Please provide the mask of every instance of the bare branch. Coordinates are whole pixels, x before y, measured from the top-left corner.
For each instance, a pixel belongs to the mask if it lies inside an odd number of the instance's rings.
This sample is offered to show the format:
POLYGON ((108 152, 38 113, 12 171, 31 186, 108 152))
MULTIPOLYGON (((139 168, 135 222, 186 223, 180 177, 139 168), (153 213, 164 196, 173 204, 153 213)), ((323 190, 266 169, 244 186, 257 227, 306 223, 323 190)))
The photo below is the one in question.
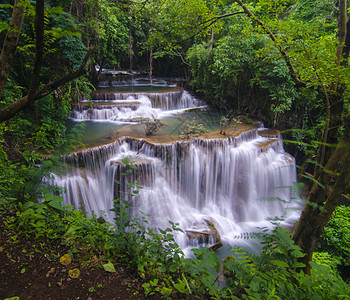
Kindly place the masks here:
POLYGON ((214 20, 216 21, 221 19, 224 18, 240 14, 245 14, 244 10, 239 12, 234 12, 222 15, 212 17, 212 18, 205 21, 199 24, 199 25, 203 25, 214 20))
POLYGON ((188 37, 182 40, 175 43, 173 44, 176 45, 177 45, 190 39, 198 35, 198 34, 211 26, 219 20, 223 18, 228 17, 235 15, 241 14, 245 14, 244 10, 242 13, 242 11, 240 12, 235 12, 223 15, 217 16, 215 16, 197 25, 201 26, 207 23, 210 23, 202 28, 197 28, 197 30, 195 33, 188 37))

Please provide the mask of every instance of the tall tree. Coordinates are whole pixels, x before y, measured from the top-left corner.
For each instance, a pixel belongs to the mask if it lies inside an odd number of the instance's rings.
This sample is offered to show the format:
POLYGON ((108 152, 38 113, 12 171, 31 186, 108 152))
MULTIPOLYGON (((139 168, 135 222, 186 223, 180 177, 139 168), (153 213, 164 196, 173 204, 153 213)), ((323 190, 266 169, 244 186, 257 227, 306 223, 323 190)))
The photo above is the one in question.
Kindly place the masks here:
POLYGON ((11 70, 11 67, 14 56, 19 38, 24 17, 25 8, 27 4, 28 0, 15 0, 11 18, 9 25, 10 28, 7 31, 5 38, 0 56, 0 99, 4 91, 7 80, 11 70))
POLYGON ((342 195, 349 192, 350 166, 350 134, 349 117, 345 122, 343 138, 338 142, 340 126, 343 124, 342 119, 344 103, 344 93, 349 87, 347 86, 344 73, 348 72, 347 62, 349 54, 347 48, 349 44, 347 28, 348 23, 347 16, 347 0, 338 0, 337 30, 336 34, 337 42, 334 52, 330 54, 333 59, 328 67, 329 74, 324 74, 324 70, 317 65, 310 65, 312 76, 305 76, 302 70, 295 67, 295 60, 293 60, 281 38, 277 38, 270 28, 262 21, 240 0, 234 0, 251 19, 259 25, 268 35, 280 52, 288 67, 290 75, 297 85, 312 87, 320 91, 323 95, 326 112, 325 121, 317 157, 318 157, 314 175, 315 181, 307 198, 307 202, 303 210, 300 218, 292 234, 292 238, 305 251, 306 257, 302 260, 306 264, 305 271, 310 272, 309 260, 311 260, 317 241, 342 195))
MULTIPOLYGON (((44 0, 37 0, 35 7, 35 50, 36 48, 34 66, 27 95, 3 108, 0 111, 0 122, 8 120, 29 106, 33 106, 35 101, 49 94, 62 85, 86 73, 85 69, 88 59, 92 51, 91 47, 78 70, 59 79, 47 84, 41 89, 38 92, 38 88, 40 81, 40 72, 43 60, 44 38, 44 0)), ((16 0, 10 22, 9 21, 10 28, 7 32, 0 55, 0 96, 3 94, 8 77, 10 72, 13 59, 17 46, 25 11, 25 7, 28 3, 28 0, 16 0)))

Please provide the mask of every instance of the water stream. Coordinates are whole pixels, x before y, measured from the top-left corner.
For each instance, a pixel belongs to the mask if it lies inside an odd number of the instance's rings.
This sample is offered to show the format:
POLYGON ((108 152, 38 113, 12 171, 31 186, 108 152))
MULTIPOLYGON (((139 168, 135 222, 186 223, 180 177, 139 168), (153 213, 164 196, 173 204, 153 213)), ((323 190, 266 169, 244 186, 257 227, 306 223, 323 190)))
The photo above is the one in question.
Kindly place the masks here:
POLYGON ((281 137, 277 134, 263 134, 265 130, 252 127, 236 136, 208 138, 194 137, 188 140, 172 139, 161 143, 156 139, 142 137, 137 132, 140 128, 140 119, 171 119, 189 109, 199 107, 204 108, 203 104, 188 93, 177 88, 171 91, 165 91, 137 93, 133 92, 103 91, 96 92, 91 103, 85 102, 75 108, 72 115, 73 122, 114 123, 118 131, 126 126, 131 137, 119 136, 113 142, 74 153, 64 158, 70 170, 63 174, 52 176, 49 183, 66 188, 67 192, 62 194, 65 204, 84 209, 89 213, 93 211, 98 215, 102 214, 109 222, 116 216, 109 210, 113 208, 113 200, 122 197, 131 203, 132 214, 141 218, 141 212, 149 214, 149 223, 152 228, 169 228, 169 220, 178 224, 185 233, 176 233, 177 241, 183 249, 195 246, 200 242, 209 245, 215 241, 210 239, 202 240, 192 233, 208 231, 208 222, 214 224, 224 243, 232 246, 237 244, 237 237, 243 233, 256 231, 256 227, 268 226, 267 217, 284 216, 287 224, 293 224, 299 214, 297 196, 292 188, 296 181, 296 170, 293 157, 284 151, 281 137), (126 168, 122 160, 127 157, 137 167, 129 176, 122 175, 126 168), (128 196, 130 189, 126 182, 136 182, 143 188, 133 197, 128 196))

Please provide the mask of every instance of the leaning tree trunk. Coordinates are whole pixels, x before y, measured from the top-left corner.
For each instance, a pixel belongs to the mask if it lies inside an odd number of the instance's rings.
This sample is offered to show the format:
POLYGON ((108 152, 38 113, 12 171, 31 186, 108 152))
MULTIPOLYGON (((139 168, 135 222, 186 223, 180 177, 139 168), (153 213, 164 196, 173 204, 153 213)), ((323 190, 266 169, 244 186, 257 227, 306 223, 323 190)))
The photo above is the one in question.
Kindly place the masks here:
MULTIPOLYGON (((317 163, 314 173, 314 177, 317 178, 322 170, 322 168, 331 156, 338 141, 339 135, 339 129, 342 124, 342 115, 344 103, 343 95, 344 89, 344 85, 339 83, 339 78, 335 77, 333 82, 330 86, 330 90, 328 93, 323 86, 323 88, 325 99, 326 115, 325 122, 320 145, 318 150, 317 163)), ((335 55, 335 67, 344 66, 342 67, 347 67, 348 63, 350 40, 348 29, 347 12, 347 0, 340 0, 337 2, 338 6, 337 27, 337 35, 338 43, 335 55)))
MULTIPOLYGON (((340 196, 349 189, 350 165, 350 122, 349 117, 346 121, 345 132, 340 142, 338 144, 339 132, 339 128, 342 123, 343 101, 344 86, 339 82, 339 78, 335 78, 330 87, 329 91, 323 90, 326 102, 325 105, 327 111, 322 138, 317 159, 318 164, 314 173, 318 183, 314 183, 298 223, 293 231, 292 236, 296 244, 300 245, 306 254, 303 259, 306 266, 305 269, 308 273, 310 269, 309 264, 318 239, 338 203, 340 196)), ((347 27, 347 0, 338 0, 337 33, 338 44, 335 55, 335 68, 340 66, 347 67, 348 61, 350 40, 347 27)), ((288 67, 290 75, 298 87, 302 85, 287 53, 283 47, 277 42, 277 39, 270 29, 245 6, 242 0, 235 0, 235 2, 243 8, 244 12, 260 26, 267 33, 278 49, 286 63, 288 67)))
POLYGON ((338 144, 335 150, 329 159, 323 171, 317 179, 318 183, 314 183, 300 218, 291 236, 297 245, 298 244, 307 255, 302 260, 305 264, 305 272, 310 273, 310 267, 309 263, 311 259, 319 238, 323 231, 324 227, 328 222, 331 216, 343 194, 349 193, 350 171, 350 117, 345 121, 345 132, 341 140, 338 144))

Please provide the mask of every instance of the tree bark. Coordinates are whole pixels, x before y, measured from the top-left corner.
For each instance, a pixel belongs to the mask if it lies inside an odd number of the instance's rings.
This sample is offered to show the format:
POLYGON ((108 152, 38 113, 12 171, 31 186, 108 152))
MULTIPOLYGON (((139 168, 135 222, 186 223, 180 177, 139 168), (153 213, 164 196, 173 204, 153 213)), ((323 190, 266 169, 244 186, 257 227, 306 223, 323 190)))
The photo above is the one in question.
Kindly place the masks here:
POLYGON ((150 47, 149 60, 149 73, 150 83, 152 86, 153 82, 153 48, 152 43, 150 47))
POLYGON ((44 47, 44 0, 37 0, 36 3, 35 29, 36 50, 33 72, 32 75, 29 89, 27 97, 28 97, 28 104, 31 105, 35 102, 35 95, 38 87, 40 83, 40 72, 43 61, 44 47))
POLYGON ((302 260, 306 265, 305 270, 308 274, 310 271, 310 262, 318 240, 323 231, 324 226, 327 224, 331 216, 343 194, 349 193, 350 171, 350 117, 346 121, 345 132, 341 140, 338 144, 334 152, 328 161, 323 171, 318 179, 319 184, 315 182, 307 199, 307 203, 303 210, 300 218, 291 236, 297 245, 298 244, 307 255, 302 260), (324 184, 323 187, 319 185, 324 184))
MULTIPOLYGON (((344 89, 344 85, 339 83, 339 78, 335 78, 333 83, 330 86, 330 91, 327 93, 324 88, 326 115, 324 127, 323 131, 321 143, 318 150, 317 161, 317 165, 314 172, 314 177, 317 178, 321 171, 320 166, 323 166, 331 156, 338 141, 339 135, 339 129, 342 124, 342 115, 344 103, 343 95, 344 89)), ((347 0, 338 0, 338 6, 339 12, 337 18, 337 34, 338 42, 336 52, 335 67, 343 66, 347 67, 348 51, 349 38, 347 28, 347 0)))
MULTIPOLYGON (((344 87, 339 83, 339 79, 335 78, 334 82, 331 85, 329 94, 325 93, 327 114, 323 131, 323 143, 319 146, 318 161, 318 165, 315 171, 315 176, 319 184, 314 183, 298 223, 295 228, 292 234, 293 240, 303 249, 307 256, 302 259, 306 266, 305 270, 308 274, 310 271, 310 262, 318 240, 336 207, 341 196, 349 190, 350 172, 350 118, 345 120, 345 131, 342 138, 338 144, 339 128, 342 124, 342 117, 344 102, 343 95, 344 87), (324 169, 321 168, 325 165, 324 169)), ((348 39, 347 24, 347 0, 338 0, 339 14, 337 18, 337 31, 338 43, 336 51, 336 66, 347 66, 348 53, 345 57, 347 51, 346 47, 344 52, 344 48, 348 39)))
POLYGON ((29 0, 15 0, 14 6, 9 24, 10 28, 7 32, 4 41, 0 56, 0 98, 2 97, 8 77, 10 73, 11 68, 13 59, 15 54, 19 38, 24 17, 25 7, 28 1, 29 0))

